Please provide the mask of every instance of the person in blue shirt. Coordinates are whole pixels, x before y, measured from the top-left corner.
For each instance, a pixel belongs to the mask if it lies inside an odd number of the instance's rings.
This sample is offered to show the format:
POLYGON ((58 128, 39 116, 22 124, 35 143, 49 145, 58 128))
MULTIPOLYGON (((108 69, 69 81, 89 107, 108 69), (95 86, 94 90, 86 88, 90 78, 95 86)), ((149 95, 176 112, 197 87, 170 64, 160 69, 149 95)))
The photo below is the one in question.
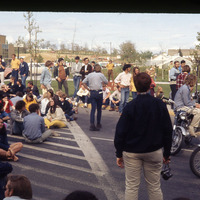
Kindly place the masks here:
POLYGON ((9 116, 8 113, 5 112, 3 107, 3 103, 0 103, 0 118, 5 122, 11 118, 9 116))
POLYGON ((21 57, 20 60, 21 63, 19 67, 19 72, 21 77, 22 83, 25 87, 26 85, 26 80, 28 76, 29 70, 28 64, 23 60, 25 59, 21 57))
POLYGON ((184 59, 183 61, 182 59, 181 64, 178 69, 181 74, 182 72, 182 70, 186 63, 184 59))

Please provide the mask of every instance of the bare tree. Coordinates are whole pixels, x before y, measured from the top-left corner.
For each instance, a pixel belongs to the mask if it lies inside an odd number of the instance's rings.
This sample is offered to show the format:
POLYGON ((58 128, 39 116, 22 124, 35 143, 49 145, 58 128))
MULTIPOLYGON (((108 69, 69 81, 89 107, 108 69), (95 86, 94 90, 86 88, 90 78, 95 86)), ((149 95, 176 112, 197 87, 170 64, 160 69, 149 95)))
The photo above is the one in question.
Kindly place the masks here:
POLYGON ((33 17, 33 13, 31 12, 27 12, 27 13, 23 15, 25 19, 27 22, 27 26, 24 26, 24 28, 28 31, 29 35, 28 45, 28 49, 31 56, 31 60, 30 73, 30 77, 32 81, 32 61, 34 54, 33 44, 32 40, 33 32, 35 28, 35 21, 33 17))
POLYGON ((74 43, 76 30, 76 22, 75 24, 73 36, 72 43, 72 53, 74 53, 74 43))

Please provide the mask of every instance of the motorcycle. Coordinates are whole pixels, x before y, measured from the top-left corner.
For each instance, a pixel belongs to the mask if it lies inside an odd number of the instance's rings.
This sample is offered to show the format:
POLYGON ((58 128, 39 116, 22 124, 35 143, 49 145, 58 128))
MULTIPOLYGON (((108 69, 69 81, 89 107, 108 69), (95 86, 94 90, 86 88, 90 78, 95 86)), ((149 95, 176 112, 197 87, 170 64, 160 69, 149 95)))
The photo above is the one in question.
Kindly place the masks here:
MULTIPOLYGON (((186 111, 178 110, 180 111, 175 111, 174 125, 173 127, 172 140, 171 155, 175 155, 179 153, 181 149, 184 142, 185 142, 186 145, 189 145, 191 142, 193 137, 189 132, 189 126, 191 123, 193 118, 193 114, 187 113, 186 111)), ((192 96, 193 100, 199 103, 200 101, 200 96, 199 92, 195 92, 197 93, 193 93, 192 96)), ((199 128, 195 130, 195 132, 199 131, 199 128)))
POLYGON ((193 118, 193 115, 186 112, 187 111, 183 111, 179 110, 181 111, 176 111, 175 114, 173 130, 172 136, 172 140, 171 155, 175 155, 179 153, 181 149, 184 142, 188 145, 191 143, 192 137, 190 134, 188 129, 191 122, 193 118))
POLYGON ((200 178, 200 145, 198 145, 198 146, 193 152, 190 157, 190 167, 192 171, 194 174, 195 175, 200 178))

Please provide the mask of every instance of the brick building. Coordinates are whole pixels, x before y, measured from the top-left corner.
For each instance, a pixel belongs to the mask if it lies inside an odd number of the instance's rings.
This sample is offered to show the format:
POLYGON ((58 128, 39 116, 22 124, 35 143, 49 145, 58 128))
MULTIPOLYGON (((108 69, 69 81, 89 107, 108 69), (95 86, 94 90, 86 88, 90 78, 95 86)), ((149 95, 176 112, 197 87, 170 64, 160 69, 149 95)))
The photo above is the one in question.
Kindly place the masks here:
POLYGON ((12 44, 8 44, 6 41, 6 36, 2 35, 0 35, 0 55, 4 56, 3 57, 3 59, 10 59, 12 54, 14 54, 14 45, 12 44))

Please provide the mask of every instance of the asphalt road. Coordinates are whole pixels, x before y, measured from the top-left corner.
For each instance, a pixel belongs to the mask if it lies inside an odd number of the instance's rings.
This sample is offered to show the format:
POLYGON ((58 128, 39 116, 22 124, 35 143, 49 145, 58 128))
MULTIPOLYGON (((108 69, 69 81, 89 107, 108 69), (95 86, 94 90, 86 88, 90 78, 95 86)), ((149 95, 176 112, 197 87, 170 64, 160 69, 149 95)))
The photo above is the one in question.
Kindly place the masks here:
MULTIPOLYGON (((30 179, 33 189, 34 199, 43 200, 63 199, 69 192, 76 190, 85 190, 90 191, 96 195, 99 200, 123 200, 124 198, 125 181, 124 170, 117 167, 115 163, 115 150, 113 144, 113 140, 116 124, 120 115, 116 112, 103 111, 102 120, 103 129, 98 132, 89 132, 89 108, 79 108, 78 121, 70 123, 68 128, 54 130, 61 134, 61 137, 50 138, 45 143, 32 145, 25 144, 22 137, 9 135, 9 142, 20 141, 24 143, 24 147, 18 155, 20 159, 17 163, 12 162, 14 170, 13 171, 14 174, 24 174, 30 179)), ((166 181, 162 180, 162 188, 165 200, 171 200, 178 197, 186 197, 192 200, 200 199, 200 179, 193 175, 189 167, 189 158, 193 148, 189 149, 185 147, 177 156, 172 157, 171 165, 173 176, 170 180, 166 181)), ((148 199, 144 179, 142 178, 139 194, 139 199, 144 200, 148 199)))

